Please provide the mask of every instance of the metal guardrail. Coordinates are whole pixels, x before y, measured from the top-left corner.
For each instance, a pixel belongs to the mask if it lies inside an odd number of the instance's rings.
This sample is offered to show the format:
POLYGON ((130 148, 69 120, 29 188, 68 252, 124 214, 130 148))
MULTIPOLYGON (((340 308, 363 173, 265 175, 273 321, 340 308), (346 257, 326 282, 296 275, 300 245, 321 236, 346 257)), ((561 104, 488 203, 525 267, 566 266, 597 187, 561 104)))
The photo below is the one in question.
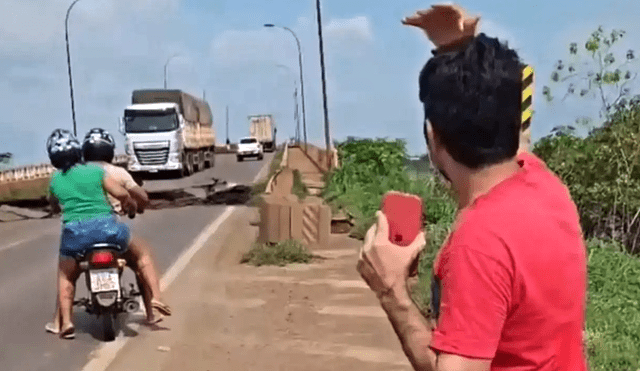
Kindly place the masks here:
MULTIPOLYGON (((44 178, 50 177, 56 170, 52 165, 48 163, 22 166, 0 171, 0 183, 5 183, 44 178)), ((128 162, 129 156, 127 155, 116 155, 113 162, 115 164, 125 164, 128 162)))

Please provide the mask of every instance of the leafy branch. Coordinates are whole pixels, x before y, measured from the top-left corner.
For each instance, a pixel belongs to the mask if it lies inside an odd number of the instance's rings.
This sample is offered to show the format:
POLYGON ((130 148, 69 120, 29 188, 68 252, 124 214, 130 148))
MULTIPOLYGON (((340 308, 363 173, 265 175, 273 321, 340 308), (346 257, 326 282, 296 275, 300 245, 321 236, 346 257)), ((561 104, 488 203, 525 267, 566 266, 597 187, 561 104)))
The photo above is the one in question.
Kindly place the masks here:
MULTIPOLYGON (((583 98, 595 98, 601 100, 600 117, 610 121, 612 114, 620 109, 640 102, 640 95, 632 96, 629 84, 637 78, 638 74, 632 70, 633 64, 637 62, 634 50, 627 50, 621 58, 616 58, 616 54, 613 49, 626 34, 624 30, 613 29, 610 33, 606 33, 601 25, 597 30, 592 33, 585 43, 583 51, 579 48, 578 43, 572 42, 569 46, 570 63, 559 59, 551 75, 551 85, 556 85, 555 89, 559 89, 558 85, 565 85, 565 92, 561 100, 563 101, 570 96, 575 96, 583 98), (624 62, 616 63, 618 59, 624 62)), ((548 102, 554 101, 551 86, 544 86, 542 91, 548 102)))

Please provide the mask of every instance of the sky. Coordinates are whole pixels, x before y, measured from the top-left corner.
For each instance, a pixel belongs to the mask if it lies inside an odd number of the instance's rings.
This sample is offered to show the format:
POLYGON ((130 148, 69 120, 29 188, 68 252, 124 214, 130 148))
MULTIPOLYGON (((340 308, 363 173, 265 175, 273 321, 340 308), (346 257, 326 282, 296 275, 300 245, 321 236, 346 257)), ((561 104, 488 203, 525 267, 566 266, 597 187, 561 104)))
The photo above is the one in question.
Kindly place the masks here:
MULTIPOLYGON (((77 126, 79 137, 95 126, 111 131, 117 139, 117 152, 122 153, 123 136, 118 131, 118 123, 134 89, 163 87, 164 64, 171 55, 179 54, 168 64, 168 87, 205 97, 213 111, 218 144, 226 142, 225 109, 229 108, 229 137, 232 142, 249 133, 248 114, 274 114, 280 140, 294 136, 294 90, 299 84, 298 53, 294 37, 283 29, 262 27, 266 22, 291 28, 301 41, 308 141, 323 146, 325 136, 315 0, 213 0, 82 0, 70 11, 69 34, 77 126)), ((333 140, 344 140, 347 136, 403 138, 407 141, 409 154, 418 155, 427 152, 422 130, 423 113, 418 97, 418 74, 434 48, 420 30, 402 25, 400 19, 432 4, 414 0, 321 0, 330 134, 333 140)), ((13 152, 15 165, 47 162, 45 139, 55 128, 73 129, 64 33, 64 19, 70 0, 4 0, 4 12, 0 13, 0 94, 1 120, 0 152, 13 152)), ((458 4, 483 18, 479 30, 507 42, 536 72, 535 114, 532 126, 533 141, 545 135, 555 126, 571 123, 578 115, 597 116, 598 100, 576 99, 548 104, 541 95, 557 60, 568 56, 568 44, 575 40, 580 46, 599 25, 628 31, 619 48, 623 53, 630 47, 639 51, 640 27, 635 20, 640 11, 640 0, 581 0, 549 1, 459 0, 458 4)))

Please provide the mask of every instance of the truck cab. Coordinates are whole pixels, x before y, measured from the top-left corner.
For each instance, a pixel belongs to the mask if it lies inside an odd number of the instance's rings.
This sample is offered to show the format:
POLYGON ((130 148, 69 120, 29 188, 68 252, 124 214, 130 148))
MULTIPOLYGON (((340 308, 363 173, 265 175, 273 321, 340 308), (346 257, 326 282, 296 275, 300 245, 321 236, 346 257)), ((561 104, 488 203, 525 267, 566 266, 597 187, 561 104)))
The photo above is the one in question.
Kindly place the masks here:
POLYGON ((183 150, 181 137, 184 127, 184 123, 178 109, 178 105, 174 103, 151 103, 131 105, 126 108, 121 130, 125 136, 125 150, 129 158, 128 170, 134 173, 141 172, 158 172, 159 170, 178 171, 182 169, 182 160, 181 155, 183 150))
POLYGON ((243 137, 245 138, 240 138, 236 155, 237 155, 237 161, 240 162, 247 157, 255 157, 259 160, 263 160, 264 152, 262 144, 254 137, 243 137))

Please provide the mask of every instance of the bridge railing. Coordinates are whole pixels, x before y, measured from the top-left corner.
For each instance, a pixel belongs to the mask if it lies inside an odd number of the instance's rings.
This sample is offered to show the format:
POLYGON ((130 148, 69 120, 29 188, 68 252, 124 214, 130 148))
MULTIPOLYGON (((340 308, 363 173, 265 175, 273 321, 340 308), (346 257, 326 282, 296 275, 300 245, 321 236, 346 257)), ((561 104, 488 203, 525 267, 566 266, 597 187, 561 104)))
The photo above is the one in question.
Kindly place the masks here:
MULTIPOLYGON (((0 171, 0 184, 3 183, 15 182, 25 180, 30 180, 50 177, 56 169, 51 164, 47 163, 42 164, 21 166, 0 171)), ((127 163, 129 156, 127 155, 116 155, 114 159, 113 164, 122 165, 127 163)))

